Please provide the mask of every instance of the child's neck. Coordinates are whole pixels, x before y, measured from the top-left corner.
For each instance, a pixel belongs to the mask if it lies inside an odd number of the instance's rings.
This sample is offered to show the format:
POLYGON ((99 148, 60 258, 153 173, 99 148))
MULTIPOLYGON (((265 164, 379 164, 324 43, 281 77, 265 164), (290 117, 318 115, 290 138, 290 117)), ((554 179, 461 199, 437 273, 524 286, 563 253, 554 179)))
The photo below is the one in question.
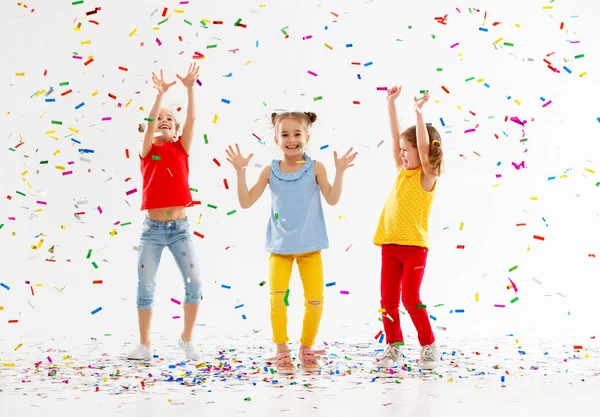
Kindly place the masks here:
POLYGON ((298 163, 303 162, 304 162, 304 154, 297 155, 293 156, 286 155, 284 154, 282 159, 282 163, 285 165, 292 167, 296 167, 298 163))

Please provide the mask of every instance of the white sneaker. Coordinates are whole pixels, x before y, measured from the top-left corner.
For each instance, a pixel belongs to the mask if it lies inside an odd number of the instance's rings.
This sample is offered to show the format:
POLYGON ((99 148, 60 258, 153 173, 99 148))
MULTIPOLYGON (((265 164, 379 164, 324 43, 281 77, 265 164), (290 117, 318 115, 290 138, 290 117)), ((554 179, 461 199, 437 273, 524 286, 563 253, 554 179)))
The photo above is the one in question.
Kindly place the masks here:
POLYGON ((187 360, 197 361, 201 360, 202 356, 201 354, 194 344, 193 340, 187 341, 189 342, 184 342, 181 335, 178 342, 178 346, 185 352, 186 358, 187 360))
POLYGON ((434 344, 423 346, 421 351, 420 358, 420 364, 422 370, 433 370, 438 366, 439 362, 439 352, 434 342, 434 344))
POLYGON ((375 368, 388 368, 392 367, 396 365, 400 362, 401 354, 401 347, 393 344, 388 344, 386 349, 379 359, 375 364, 375 368))
POLYGON ((141 360, 150 361, 152 358, 152 352, 150 348, 142 344, 139 344, 127 357, 128 360, 141 360))

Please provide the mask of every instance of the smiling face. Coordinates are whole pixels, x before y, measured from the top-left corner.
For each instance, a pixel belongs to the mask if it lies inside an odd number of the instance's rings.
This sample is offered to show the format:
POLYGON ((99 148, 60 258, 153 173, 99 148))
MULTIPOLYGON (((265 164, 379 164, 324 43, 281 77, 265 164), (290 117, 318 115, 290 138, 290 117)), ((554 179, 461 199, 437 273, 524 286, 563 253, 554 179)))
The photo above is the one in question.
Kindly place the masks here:
POLYGON ((156 134, 161 133, 161 135, 157 135, 154 139, 155 143, 160 143, 172 141, 177 135, 177 123, 172 112, 167 109, 161 109, 158 116, 156 127, 156 134))
POLYGON ((311 136, 307 134, 307 127, 304 122, 295 117, 286 117, 280 121, 276 127, 275 142, 286 156, 301 156, 304 152, 304 148, 311 136))
POLYGON ((406 170, 410 170, 417 169, 421 164, 418 149, 412 145, 410 141, 404 138, 400 138, 400 155, 402 159, 403 167, 406 170))

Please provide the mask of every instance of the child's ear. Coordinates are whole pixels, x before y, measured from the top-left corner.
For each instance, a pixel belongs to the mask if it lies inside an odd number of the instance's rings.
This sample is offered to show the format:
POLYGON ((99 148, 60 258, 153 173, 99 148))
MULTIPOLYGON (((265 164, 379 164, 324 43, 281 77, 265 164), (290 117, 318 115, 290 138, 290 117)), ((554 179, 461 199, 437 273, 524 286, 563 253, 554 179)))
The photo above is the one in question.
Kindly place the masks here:
POLYGON ((306 143, 308 143, 310 139, 310 134, 307 134, 306 137, 306 143))
POLYGON ((274 138, 275 143, 278 145, 279 145, 277 135, 275 135, 274 138))

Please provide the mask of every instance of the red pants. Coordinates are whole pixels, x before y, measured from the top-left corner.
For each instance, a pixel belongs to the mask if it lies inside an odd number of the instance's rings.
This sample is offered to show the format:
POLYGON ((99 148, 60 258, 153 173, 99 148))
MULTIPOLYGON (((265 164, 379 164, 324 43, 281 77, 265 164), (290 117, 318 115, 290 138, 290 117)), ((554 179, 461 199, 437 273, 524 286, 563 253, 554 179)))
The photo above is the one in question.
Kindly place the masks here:
POLYGON ((400 326, 399 305, 401 296, 404 306, 411 318, 418 333, 418 338, 421 346, 432 344, 435 340, 426 309, 416 307, 422 304, 420 297, 420 288, 426 264, 428 249, 421 247, 384 244, 382 248, 381 293, 381 306, 393 320, 383 316, 383 321, 387 344, 392 344, 396 342, 404 342, 403 336, 400 326))

